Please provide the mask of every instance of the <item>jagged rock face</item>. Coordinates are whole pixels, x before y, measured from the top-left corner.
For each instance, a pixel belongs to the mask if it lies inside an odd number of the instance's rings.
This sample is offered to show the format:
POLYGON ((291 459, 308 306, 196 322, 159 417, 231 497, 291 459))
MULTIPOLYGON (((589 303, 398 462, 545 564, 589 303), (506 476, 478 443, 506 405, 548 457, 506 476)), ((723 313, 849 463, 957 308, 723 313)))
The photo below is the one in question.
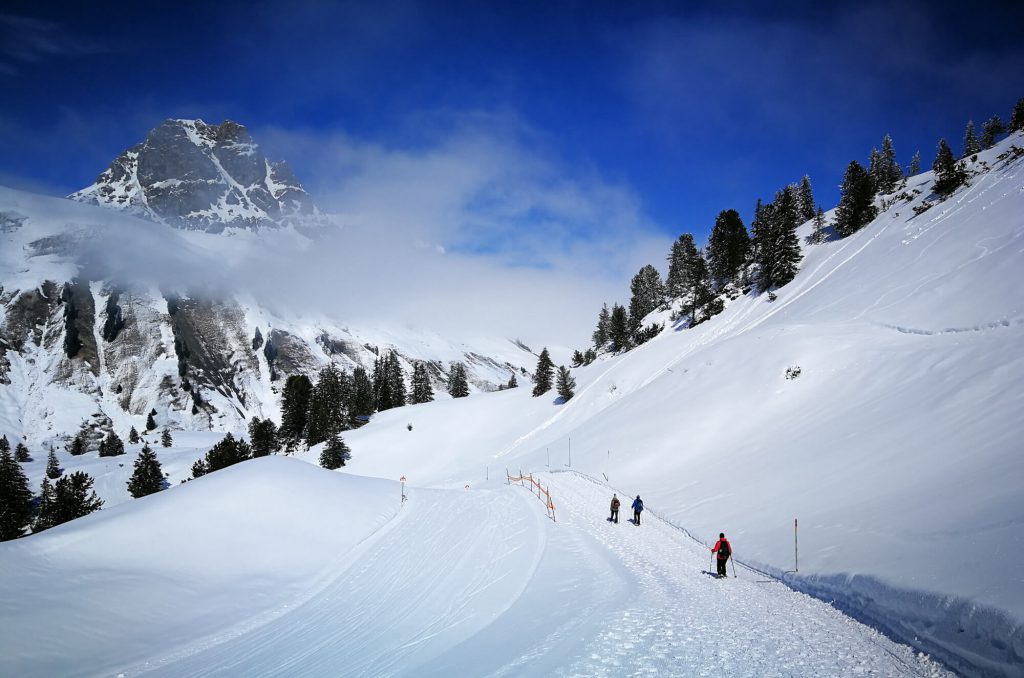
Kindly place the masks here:
POLYGON ((218 232, 227 227, 263 228, 293 224, 302 226, 317 222, 320 216, 310 197, 284 162, 271 163, 253 141, 245 127, 232 121, 210 126, 201 120, 167 120, 149 133, 144 141, 120 154, 92 185, 69 196, 75 200, 129 211, 176 227, 218 232))

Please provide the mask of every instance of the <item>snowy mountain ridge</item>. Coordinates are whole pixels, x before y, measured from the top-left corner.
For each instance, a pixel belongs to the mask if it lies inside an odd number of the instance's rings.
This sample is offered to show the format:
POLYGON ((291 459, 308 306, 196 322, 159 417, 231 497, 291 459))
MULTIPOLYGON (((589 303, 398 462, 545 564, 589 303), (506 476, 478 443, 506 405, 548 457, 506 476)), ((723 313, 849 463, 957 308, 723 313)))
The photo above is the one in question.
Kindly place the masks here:
POLYGON ((210 125, 201 120, 169 119, 151 131, 145 140, 121 153, 93 184, 70 195, 73 200, 118 209, 179 228, 218 232, 226 228, 263 228, 290 225, 301 227, 321 227, 329 221, 318 210, 285 161, 270 162, 242 124, 227 120, 219 125, 210 125))

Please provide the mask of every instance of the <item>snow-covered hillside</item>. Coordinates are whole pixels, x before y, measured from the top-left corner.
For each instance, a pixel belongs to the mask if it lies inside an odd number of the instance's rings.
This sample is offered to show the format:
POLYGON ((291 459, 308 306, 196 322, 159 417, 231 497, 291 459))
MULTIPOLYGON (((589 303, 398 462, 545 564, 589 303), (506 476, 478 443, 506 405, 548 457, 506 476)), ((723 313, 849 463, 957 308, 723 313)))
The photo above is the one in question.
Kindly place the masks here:
POLYGON ((182 430, 241 430, 251 416, 278 418, 280 388, 288 375, 303 373, 312 377, 332 360, 350 373, 357 365, 372 370, 374 361, 388 350, 397 351, 403 371, 410 376, 414 362, 423 360, 441 398, 452 362, 465 363, 472 392, 495 390, 515 373, 524 382, 536 356, 515 342, 501 338, 475 340, 470 344, 400 325, 353 327, 342 319, 277 311, 265 301, 218 282, 218 272, 241 266, 254 252, 302 249, 309 241, 292 229, 224 234, 180 230, 106 209, 0 188, 0 434, 15 440, 25 439, 36 450, 52 442, 60 449, 79 429, 114 430, 123 436, 132 425, 143 431, 148 412, 156 410, 156 424, 182 430), (66 339, 73 329, 82 345, 72 359, 67 356, 66 339), (210 278, 201 282, 188 274, 198 271, 210 278))

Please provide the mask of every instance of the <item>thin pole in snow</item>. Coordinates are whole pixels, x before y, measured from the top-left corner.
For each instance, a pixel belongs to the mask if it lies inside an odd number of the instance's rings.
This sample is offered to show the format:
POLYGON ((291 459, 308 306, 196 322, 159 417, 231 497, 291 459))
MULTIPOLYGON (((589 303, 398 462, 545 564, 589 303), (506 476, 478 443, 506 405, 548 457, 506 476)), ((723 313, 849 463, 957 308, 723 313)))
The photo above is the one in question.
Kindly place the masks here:
POLYGON ((486 466, 485 469, 485 480, 488 480, 489 482, 489 466, 486 466))
POLYGON ((550 455, 549 448, 546 448, 547 458, 547 462, 546 466, 550 468, 550 455))
POLYGON ((798 520, 794 517, 794 547, 795 563, 794 572, 798 572, 798 520))
POLYGON ((566 466, 567 468, 571 468, 571 437, 569 437, 568 442, 568 463, 566 466))

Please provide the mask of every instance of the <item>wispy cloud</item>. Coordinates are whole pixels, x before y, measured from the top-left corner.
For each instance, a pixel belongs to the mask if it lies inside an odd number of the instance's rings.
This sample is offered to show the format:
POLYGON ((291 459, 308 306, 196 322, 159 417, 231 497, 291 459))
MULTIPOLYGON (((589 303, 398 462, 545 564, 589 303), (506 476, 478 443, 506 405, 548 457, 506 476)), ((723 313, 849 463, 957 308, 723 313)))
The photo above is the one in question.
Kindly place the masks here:
POLYGON ((0 14, 0 53, 5 58, 0 63, 0 73, 11 76, 19 73, 19 64, 34 64, 53 57, 69 57, 106 51, 97 43, 77 35, 65 29, 58 23, 32 17, 9 14, 0 14))

